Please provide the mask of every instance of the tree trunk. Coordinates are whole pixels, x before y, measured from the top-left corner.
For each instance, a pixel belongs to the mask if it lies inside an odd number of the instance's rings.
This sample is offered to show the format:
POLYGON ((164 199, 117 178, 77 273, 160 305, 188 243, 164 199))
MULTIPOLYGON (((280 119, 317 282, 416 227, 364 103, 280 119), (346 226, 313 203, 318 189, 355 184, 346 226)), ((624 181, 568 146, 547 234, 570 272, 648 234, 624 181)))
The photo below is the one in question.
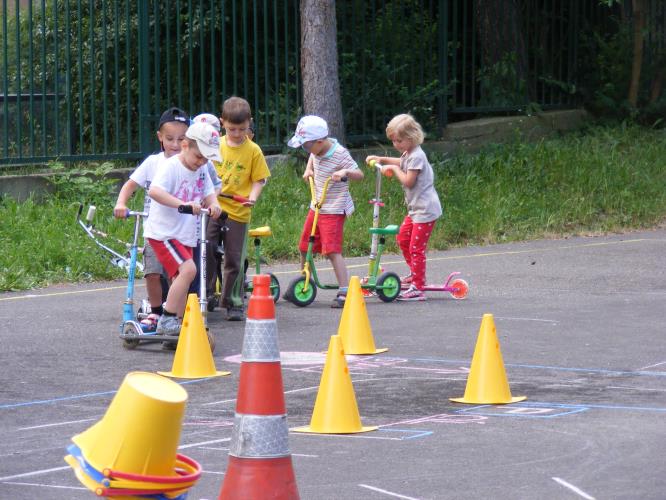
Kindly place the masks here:
POLYGON ((658 71, 651 85, 650 91, 649 104, 653 104, 657 102, 661 96, 663 85, 664 80, 666 73, 662 66, 658 71))
POLYGON ((337 33, 335 0, 301 0, 300 5, 301 27, 301 68, 303 88, 303 103, 305 113, 320 116, 328 122, 330 135, 344 143, 345 138, 338 70, 337 33))
POLYGON ((645 9, 644 0, 633 0, 632 4, 633 24, 633 59, 630 85, 628 95, 628 101, 633 108, 637 107, 638 96, 643 54, 643 50, 644 40, 643 31, 645 27, 645 17, 644 13, 645 9))

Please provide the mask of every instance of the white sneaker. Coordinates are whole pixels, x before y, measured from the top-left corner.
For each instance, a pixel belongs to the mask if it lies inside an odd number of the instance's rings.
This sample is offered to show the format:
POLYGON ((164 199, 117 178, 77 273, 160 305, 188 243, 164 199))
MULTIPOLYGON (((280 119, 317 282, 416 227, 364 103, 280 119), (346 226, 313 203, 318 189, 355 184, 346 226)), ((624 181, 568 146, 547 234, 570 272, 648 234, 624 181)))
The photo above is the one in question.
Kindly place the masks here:
POLYGON ((172 316, 162 315, 158 321, 156 329, 156 333, 162 335, 179 335, 181 328, 181 323, 176 316, 172 316))
POLYGON ((418 289, 412 284, 408 289, 400 293, 396 300, 401 301, 423 301, 428 300, 424 292, 418 289))

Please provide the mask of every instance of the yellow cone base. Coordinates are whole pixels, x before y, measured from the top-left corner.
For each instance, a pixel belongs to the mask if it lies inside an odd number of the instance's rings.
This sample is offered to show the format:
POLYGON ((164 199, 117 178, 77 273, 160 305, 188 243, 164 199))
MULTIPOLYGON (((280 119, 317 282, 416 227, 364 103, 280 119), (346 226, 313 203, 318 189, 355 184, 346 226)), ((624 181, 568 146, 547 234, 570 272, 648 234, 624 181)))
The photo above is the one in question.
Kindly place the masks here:
POLYGON ((341 338, 345 353, 349 355, 371 355, 386 352, 388 348, 376 348, 360 283, 359 276, 351 276, 346 299, 339 325, 338 334, 341 338))
POLYGON ((331 431, 326 431, 314 429, 310 426, 305 426, 301 427, 291 428, 290 431, 295 432, 301 433, 324 434, 342 434, 361 433, 373 431, 377 430, 379 426, 361 426, 361 428, 357 430, 351 431, 341 431, 337 432, 330 430, 331 431))
POLYGON ((161 371, 155 372, 161 375, 172 378, 193 379, 211 378, 216 377, 232 375, 230 371, 218 371, 216 370, 212 373, 207 373, 203 375, 190 374, 184 375, 173 371, 165 372, 161 371))
POLYGON ((471 404, 508 404, 522 401, 528 398, 525 396, 521 396, 517 397, 511 397, 510 400, 499 400, 495 401, 481 400, 468 399, 464 397, 458 398, 448 398, 453 402, 471 404))
POLYGON ((209 378, 230 375, 232 372, 216 370, 208 338, 196 294, 189 294, 178 343, 173 363, 172 370, 167 372, 159 371, 158 374, 173 378, 194 379, 209 378))
POLYGON ((363 426, 361 422, 352 382, 342 345, 342 338, 338 335, 332 335, 330 342, 328 352, 313 412, 309 426, 300 427, 291 429, 296 432, 323 434, 348 434, 368 432, 378 429, 377 427, 363 426))
POLYGON ((492 314, 484 314, 482 320, 465 390, 464 397, 450 398, 452 402, 471 404, 509 404, 525 400, 526 396, 512 397, 507 378, 494 322, 492 314))

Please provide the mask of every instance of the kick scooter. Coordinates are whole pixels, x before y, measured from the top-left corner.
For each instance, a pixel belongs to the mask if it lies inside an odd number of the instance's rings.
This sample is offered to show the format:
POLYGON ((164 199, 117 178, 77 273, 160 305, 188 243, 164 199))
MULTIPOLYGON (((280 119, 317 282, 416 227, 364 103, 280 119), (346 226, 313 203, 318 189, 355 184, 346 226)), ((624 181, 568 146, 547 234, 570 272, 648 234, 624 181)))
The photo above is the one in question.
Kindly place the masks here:
MULTIPOLYGON (((423 291, 438 291, 450 293, 453 298, 459 300, 465 299, 467 297, 469 288, 468 283, 463 279, 455 277, 461 275, 461 272, 451 272, 443 284, 426 284, 422 290, 423 291)), ((405 289, 409 288, 409 284, 403 284, 401 288, 405 289)))
MULTIPOLYGON (((211 351, 214 352, 215 348, 215 343, 214 338, 210 332, 206 320, 206 301, 205 278, 205 269, 206 253, 205 242, 207 219, 210 211, 202 208, 200 225, 199 244, 200 254, 199 258, 200 274, 199 272, 200 286, 199 303, 203 318, 207 336, 211 351)), ((179 335, 164 335, 153 332, 145 332, 136 328, 136 322, 125 322, 120 336, 123 340, 123 345, 128 349, 133 349, 138 346, 141 342, 170 342, 178 344, 179 335)), ((192 207, 189 205, 181 205, 177 210, 181 213, 192 213, 192 207)), ((135 228, 135 241, 138 237, 136 226, 135 228)), ((133 212, 129 212, 129 216, 132 216, 133 212)))
MULTIPOLYGON (((462 274, 459 272, 451 272, 443 284, 426 284, 422 291, 442 291, 450 293, 454 299, 463 299, 467 296, 469 287, 467 282, 463 279, 457 277, 462 274)), ((376 172, 376 198, 370 202, 374 204, 373 217, 373 228, 377 227, 379 214, 379 206, 384 206, 380 199, 381 185, 381 176, 384 175, 388 177, 392 176, 392 170, 384 170, 382 165, 374 160, 367 163, 371 168, 375 168, 376 172)), ((409 288, 409 283, 400 285, 403 290, 409 288)), ((371 247, 370 266, 373 262, 372 258, 373 252, 371 247)), ((375 236, 373 233, 373 240, 372 245, 374 248, 375 242, 375 236)), ((396 230, 393 234, 397 234, 397 225, 396 230)), ((372 276, 372 266, 370 269, 372 276)), ((366 279, 370 281, 371 277, 366 279)))
MULTIPOLYGON (((314 209, 314 217, 303 269, 300 276, 292 280, 284 295, 285 299, 300 307, 309 306, 314 300, 318 289, 339 289, 339 284, 325 284, 320 281, 317 275, 313 254, 315 236, 320 209, 324 202, 331 178, 326 179, 323 187, 320 200, 316 199, 314 182, 313 178, 309 177, 310 190, 314 209)), ((372 281, 361 285, 362 289, 370 289, 375 291, 380 299, 385 302, 393 301, 400 294, 400 280, 397 274, 391 272, 383 273, 377 278, 379 263, 384 247, 386 234, 395 234, 398 230, 397 226, 388 226, 384 228, 375 227, 370 230, 373 236, 377 235, 377 246, 374 262, 370 264, 372 281)), ((347 178, 340 179, 345 182, 347 178)))
MULTIPOLYGON (((128 249, 128 255, 124 256, 98 239, 98 236, 104 238, 112 238, 109 235, 95 228, 93 224, 93 219, 96 212, 96 207, 91 205, 88 209, 85 222, 80 218, 84 206, 80 203, 77 215, 77 221, 89 237, 101 248, 112 255, 111 263, 127 271, 128 277, 126 293, 126 298, 123 304, 123 319, 120 326, 121 338, 125 335, 140 336, 152 334, 142 327, 140 321, 150 313, 150 304, 144 299, 136 315, 134 311, 134 287, 136 270, 143 271, 143 264, 137 261, 139 250, 138 245, 141 221, 147 214, 143 212, 127 211, 126 218, 134 217, 134 231, 132 244, 115 239, 117 241, 128 249)), ((138 343, 124 341, 123 346, 130 348, 136 347, 138 343)))

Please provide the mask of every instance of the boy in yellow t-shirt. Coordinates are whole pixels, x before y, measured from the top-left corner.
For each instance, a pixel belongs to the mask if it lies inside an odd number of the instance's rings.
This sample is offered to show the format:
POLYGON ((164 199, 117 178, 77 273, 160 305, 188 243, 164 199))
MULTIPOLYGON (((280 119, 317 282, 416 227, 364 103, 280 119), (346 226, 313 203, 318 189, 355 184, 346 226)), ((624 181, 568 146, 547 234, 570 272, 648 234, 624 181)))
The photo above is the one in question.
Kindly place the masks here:
MULTIPOLYGON (((251 216, 251 208, 256 202, 270 173, 264 156, 259 146, 247 138, 252 117, 249 103, 244 99, 232 96, 223 103, 221 121, 225 134, 220 141, 221 162, 214 164, 222 183, 221 194, 238 195, 248 198, 248 202, 242 204, 228 198, 220 196, 218 200, 221 207, 229 216, 226 222, 227 230, 222 232, 221 237, 224 247, 224 265, 221 306, 227 309, 226 319, 232 321, 244 320, 243 305, 243 256, 247 229, 251 216)), ((209 223, 207 233, 207 255, 214 256, 222 226, 219 221, 212 219, 209 223)), ((217 277, 216 268, 220 263, 213 258, 208 258, 206 265, 207 287, 208 297, 214 297, 215 282, 217 277)), ((208 309, 213 310, 216 305, 214 299, 209 299, 208 309)))

